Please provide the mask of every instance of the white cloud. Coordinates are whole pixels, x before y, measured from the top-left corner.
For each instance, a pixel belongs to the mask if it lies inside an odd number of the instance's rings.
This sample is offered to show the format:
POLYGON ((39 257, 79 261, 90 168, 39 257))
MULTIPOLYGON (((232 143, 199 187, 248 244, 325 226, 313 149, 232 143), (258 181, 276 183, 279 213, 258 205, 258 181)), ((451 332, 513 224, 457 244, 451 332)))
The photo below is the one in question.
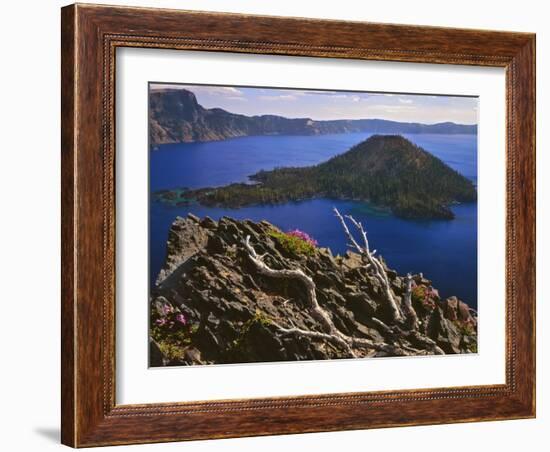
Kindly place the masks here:
POLYGON ((260 101, 261 100, 268 101, 294 101, 298 99, 295 95, 283 94, 282 95, 268 96, 259 96, 260 101))
POLYGON ((233 87, 211 86, 188 86, 187 89, 191 90, 196 94, 200 93, 203 94, 215 96, 234 97, 239 97, 244 96, 244 93, 238 89, 233 87))
POLYGON ((152 83, 150 86, 151 90, 172 89, 183 89, 191 91, 196 94, 202 94, 216 96, 222 96, 233 99, 243 97, 244 93, 240 90, 234 87, 214 86, 189 85, 183 84, 160 83, 152 83))
POLYGON ((403 104, 412 104, 413 102, 413 100, 412 99, 404 98, 398 98, 398 101, 403 104))

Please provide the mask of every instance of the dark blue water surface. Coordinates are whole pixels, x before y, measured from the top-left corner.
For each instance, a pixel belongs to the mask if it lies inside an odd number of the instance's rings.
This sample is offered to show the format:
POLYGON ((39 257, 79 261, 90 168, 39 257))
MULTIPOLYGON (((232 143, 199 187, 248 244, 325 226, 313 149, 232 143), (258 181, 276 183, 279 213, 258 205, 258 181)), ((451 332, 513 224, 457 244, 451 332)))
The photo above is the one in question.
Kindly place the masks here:
MULTIPOLYGON (((334 254, 346 252, 346 242, 339 223, 331 209, 336 206, 342 214, 351 214, 366 227, 372 247, 385 257, 389 265, 400 273, 421 272, 432 280, 442 296, 456 295, 473 306, 477 307, 477 203, 453 206, 456 218, 450 221, 440 220, 405 220, 380 211, 360 202, 325 199, 316 199, 274 206, 254 206, 237 209, 214 208, 197 205, 177 207, 152 201, 150 207, 150 277, 153 284, 165 258, 167 233, 176 215, 185 216, 189 211, 200 217, 208 215, 216 220, 225 215, 240 219, 267 220, 284 230, 299 228, 313 236, 321 246, 330 247, 334 254)), ((260 170, 286 166, 307 166, 319 163, 348 149, 371 135, 367 133, 343 134, 315 136, 271 136, 247 137, 213 142, 164 145, 150 154, 150 191, 182 187, 196 188, 248 181, 248 176, 260 170)), ((441 135, 419 134, 406 137, 433 154, 476 183, 477 179, 477 135, 441 135)))

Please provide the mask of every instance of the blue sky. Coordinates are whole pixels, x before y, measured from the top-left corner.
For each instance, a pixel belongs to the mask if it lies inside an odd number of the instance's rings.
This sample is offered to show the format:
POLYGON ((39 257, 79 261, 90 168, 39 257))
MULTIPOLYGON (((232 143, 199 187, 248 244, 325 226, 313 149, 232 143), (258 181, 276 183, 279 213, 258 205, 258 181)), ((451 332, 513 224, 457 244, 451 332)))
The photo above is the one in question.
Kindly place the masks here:
POLYGON ((477 116, 478 98, 468 97, 380 93, 286 89, 166 84, 156 83, 151 85, 151 89, 182 88, 193 92, 202 106, 206 108, 218 107, 234 113, 238 113, 250 116, 254 115, 273 114, 292 118, 307 117, 315 120, 376 118, 407 122, 417 122, 429 124, 450 121, 463 124, 477 124, 477 116))

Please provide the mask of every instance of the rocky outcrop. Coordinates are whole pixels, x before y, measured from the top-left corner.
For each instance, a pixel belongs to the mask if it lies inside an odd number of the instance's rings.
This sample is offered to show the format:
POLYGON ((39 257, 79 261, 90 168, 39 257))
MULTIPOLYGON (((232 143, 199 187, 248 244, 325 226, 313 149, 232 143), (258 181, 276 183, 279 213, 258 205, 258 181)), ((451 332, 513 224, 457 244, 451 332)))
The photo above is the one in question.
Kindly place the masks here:
POLYGON ((314 248, 311 253, 298 253, 284 245, 279 239, 281 232, 268 222, 240 221, 225 217, 219 221, 190 215, 186 218, 177 217, 172 226, 168 242, 166 263, 151 294, 151 365, 188 365, 218 363, 260 362, 441 354, 446 353, 469 353, 477 351, 477 320, 475 312, 454 296, 442 301, 430 282, 421 275, 413 275, 410 280, 383 266, 395 300, 403 307, 407 295, 416 314, 416 322, 396 321, 389 310, 379 278, 374 277, 359 254, 349 252, 344 256, 333 256, 327 248, 314 248), (316 302, 323 315, 313 309, 305 286, 300 278, 273 277, 258 268, 245 245, 247 236, 254 251, 271 270, 297 270, 312 281, 316 302), (345 340, 330 340, 333 335, 345 340))
POLYGON ((477 125, 465 125, 448 122, 434 124, 406 123, 377 119, 339 120, 316 121, 309 118, 289 118, 273 115, 247 116, 228 112, 220 108, 207 109, 200 105, 192 92, 184 89, 151 90, 149 97, 150 143, 152 147, 162 144, 184 142, 208 141, 255 135, 313 135, 356 132, 389 133, 416 133, 469 134, 476 133, 477 125))

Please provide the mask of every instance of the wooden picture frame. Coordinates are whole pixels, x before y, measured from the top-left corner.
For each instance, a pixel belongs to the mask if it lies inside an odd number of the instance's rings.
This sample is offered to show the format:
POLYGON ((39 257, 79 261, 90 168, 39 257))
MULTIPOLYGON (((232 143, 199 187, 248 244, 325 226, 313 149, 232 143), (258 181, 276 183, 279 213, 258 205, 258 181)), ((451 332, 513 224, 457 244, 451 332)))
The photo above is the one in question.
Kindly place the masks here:
POLYGON ((535 417, 535 34, 413 26, 103 6, 77 4, 62 8, 62 406, 62 443, 75 447, 157 442, 463 422, 527 418, 535 417), (506 384, 499 385, 252 399, 119 406, 115 402, 115 131, 115 50, 120 47, 135 47, 338 58, 501 67, 506 69, 506 384))

